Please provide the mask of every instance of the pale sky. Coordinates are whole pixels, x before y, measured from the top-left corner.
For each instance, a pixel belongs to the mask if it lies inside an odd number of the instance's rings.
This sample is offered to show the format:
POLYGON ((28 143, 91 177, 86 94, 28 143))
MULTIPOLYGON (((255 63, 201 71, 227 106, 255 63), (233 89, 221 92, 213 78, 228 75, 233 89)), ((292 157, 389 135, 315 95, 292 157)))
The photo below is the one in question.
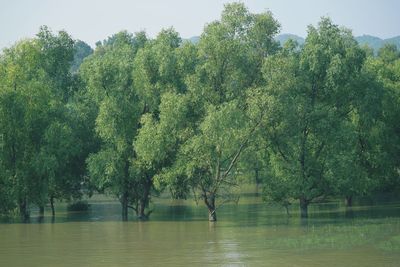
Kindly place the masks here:
MULTIPOLYGON (((81 39, 93 47, 96 41, 101 40, 121 30, 127 30, 133 33, 144 29, 152 38, 163 28, 173 26, 180 34, 182 38, 187 38, 201 34, 205 23, 218 19, 223 8, 223 4, 232 1, 224 0, 129 0, 16 0, 0 0, 0 49, 11 45, 20 39, 33 36, 38 32, 40 25, 47 25, 54 31, 65 30, 75 38, 81 39)), ((317 23, 321 16, 330 16, 336 24, 344 26, 353 30, 354 35, 370 34, 382 38, 387 38, 400 35, 400 0, 266 0, 243 0, 242 2, 255 14, 269 9, 282 25, 281 33, 293 33, 305 38, 307 25, 317 23)))

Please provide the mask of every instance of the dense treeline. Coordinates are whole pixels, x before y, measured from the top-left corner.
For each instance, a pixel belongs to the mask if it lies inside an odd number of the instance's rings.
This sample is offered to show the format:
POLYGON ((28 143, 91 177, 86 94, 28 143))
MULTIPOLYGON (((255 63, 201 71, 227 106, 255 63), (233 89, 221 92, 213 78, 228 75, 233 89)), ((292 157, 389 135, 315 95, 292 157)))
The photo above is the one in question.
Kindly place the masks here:
POLYGON ((384 46, 376 56, 366 47, 360 47, 349 30, 336 26, 329 18, 322 18, 317 27, 310 26, 303 46, 289 40, 282 48, 274 39, 281 26, 270 12, 252 14, 240 3, 226 4, 220 20, 206 25, 198 43, 184 42, 174 29, 164 29, 152 40, 142 31, 132 35, 124 30, 97 44, 94 51, 82 41, 75 41, 64 31, 55 34, 43 26, 35 38, 21 41, 0 54, 0 212, 18 214, 25 219, 29 218, 30 207, 38 206, 41 215, 49 202, 54 216, 54 200, 72 202, 96 191, 113 195, 121 202, 123 220, 128 219, 128 209, 133 209, 139 218, 147 218, 151 212, 149 205, 152 196, 168 189, 174 198, 185 198, 191 195, 203 201, 209 212, 209 220, 215 221, 218 206, 233 199, 232 188, 251 179, 262 186, 264 199, 287 205, 295 201, 299 202, 302 217, 306 217, 308 204, 328 196, 342 196, 351 205, 352 197, 375 193, 399 190, 400 146, 400 53, 395 46, 384 46))

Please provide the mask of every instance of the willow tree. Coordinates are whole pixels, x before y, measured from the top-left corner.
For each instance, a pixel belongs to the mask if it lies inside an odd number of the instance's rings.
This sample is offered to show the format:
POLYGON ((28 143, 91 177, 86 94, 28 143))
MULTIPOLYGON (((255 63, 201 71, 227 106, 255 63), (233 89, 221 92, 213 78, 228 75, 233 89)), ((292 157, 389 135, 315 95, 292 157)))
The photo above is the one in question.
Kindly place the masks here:
POLYGON ((348 115, 344 120, 343 126, 342 143, 346 145, 341 149, 339 154, 332 155, 328 163, 331 169, 335 168, 335 180, 336 194, 344 197, 346 206, 352 206, 353 197, 358 196, 362 196, 372 193, 382 183, 383 177, 387 177, 389 173, 391 159, 384 144, 387 137, 387 127, 384 120, 384 101, 385 93, 384 86, 378 81, 376 73, 372 66, 375 59, 370 57, 365 61, 357 82, 354 86, 361 88, 360 93, 356 96, 352 102, 352 109, 348 115))
POLYGON ((249 96, 252 89, 258 85, 262 79, 260 74, 262 62, 265 57, 275 52, 277 46, 273 38, 279 29, 279 25, 270 13, 252 14, 240 3, 226 4, 220 21, 212 22, 206 26, 198 44, 198 61, 194 74, 185 79, 189 90, 184 94, 190 95, 188 105, 193 112, 188 113, 189 119, 193 121, 189 136, 180 146, 174 165, 166 170, 164 175, 171 185, 186 188, 191 188, 207 207, 210 221, 217 221, 216 210, 220 204, 231 199, 230 189, 236 184, 235 168, 243 151, 248 145, 259 123, 259 119, 252 120, 248 115, 249 96))
MULTIPOLYGON (((53 164, 45 159, 49 155, 44 152, 49 137, 48 133, 56 123, 62 122, 65 114, 64 106, 71 83, 69 69, 73 56, 73 41, 67 33, 62 31, 54 35, 48 28, 42 27, 36 38, 19 42, 9 49, 5 49, 1 57, 0 68, 1 81, 0 86, 1 116, 0 125, 2 140, 2 175, 11 187, 9 194, 15 199, 21 215, 26 220, 29 216, 29 206, 34 203, 40 207, 40 212, 44 213, 44 206, 54 190, 50 189, 54 183, 44 171, 51 165, 53 170, 63 174, 70 172, 61 166, 67 163, 73 153, 70 145, 62 152, 65 156, 63 162, 58 162, 53 164)), ((57 191, 65 196, 73 193, 76 188, 78 192, 80 182, 73 179, 66 183, 66 176, 58 175, 58 181, 62 181, 66 184, 74 184, 75 188, 58 187, 57 191)), ((54 142, 59 142, 67 136, 54 135, 52 138, 54 142)), ((63 149, 56 147, 52 152, 53 155, 63 149)))
POLYGON ((95 123, 95 129, 101 141, 100 150, 96 153, 91 154, 87 160, 88 169, 92 181, 100 191, 104 191, 116 196, 122 204, 122 220, 128 220, 128 206, 136 201, 136 196, 131 192, 135 186, 135 178, 130 174, 131 163, 134 159, 134 152, 131 144, 137 132, 140 117, 143 112, 143 104, 139 101, 133 86, 133 79, 132 74, 134 58, 137 50, 135 38, 126 32, 119 32, 102 45, 97 46, 96 50, 81 66, 81 74, 87 85, 89 94, 97 105, 98 111, 95 123))
POLYGON ((323 18, 317 28, 310 26, 304 47, 300 49, 290 43, 278 54, 269 58, 265 63, 263 70, 266 82, 265 93, 269 97, 271 111, 265 124, 264 138, 269 142, 270 165, 271 171, 265 186, 283 187, 286 196, 300 200, 301 217, 307 217, 309 202, 332 192, 332 186, 339 174, 336 166, 329 164, 332 156, 339 155, 348 148, 345 140, 349 133, 345 125, 354 108, 354 100, 363 93, 363 87, 358 83, 361 70, 365 59, 365 55, 349 31, 333 24, 330 19, 323 18))
POLYGON ((2 209, 11 208, 17 206, 20 214, 23 219, 29 218, 29 206, 30 198, 33 194, 30 191, 34 182, 33 177, 28 175, 30 167, 29 161, 33 155, 29 153, 24 153, 25 148, 32 148, 32 143, 27 130, 30 120, 26 121, 26 116, 31 105, 27 105, 29 98, 33 99, 44 100, 41 104, 48 102, 40 97, 40 92, 49 91, 48 87, 45 88, 37 86, 33 87, 34 83, 29 84, 28 80, 22 77, 29 75, 26 71, 26 65, 29 63, 22 64, 21 52, 38 55, 38 50, 32 42, 26 41, 17 44, 10 49, 5 51, 1 58, 0 69, 1 74, 0 95, 0 112, 1 152, 1 179, 5 189, 8 191, 7 198, 4 202, 2 209))
POLYGON ((395 45, 386 45, 379 50, 378 57, 370 60, 368 66, 371 72, 375 73, 377 77, 377 81, 383 86, 384 90, 382 105, 382 120, 384 124, 380 129, 381 137, 379 144, 382 153, 379 161, 383 166, 384 171, 380 176, 378 183, 380 191, 392 191, 400 189, 400 134, 399 120, 400 108, 400 51, 395 45))
POLYGON ((158 193, 165 187, 156 180, 156 176, 165 168, 171 165, 174 160, 176 151, 179 146, 180 138, 178 133, 180 129, 185 127, 186 101, 182 94, 187 90, 184 80, 187 75, 193 72, 196 62, 196 48, 190 43, 182 44, 178 33, 171 28, 162 30, 157 37, 140 50, 135 60, 134 72, 134 83, 138 94, 145 107, 146 112, 141 119, 141 128, 132 145, 137 157, 134 166, 135 175, 141 182, 142 186, 137 191, 141 195, 140 200, 134 208, 142 218, 146 218, 151 211, 144 212, 148 207, 152 193, 158 193))
MULTIPOLYGON (((156 191, 153 185, 154 168, 147 164, 141 163, 136 150, 136 139, 138 139, 139 129, 149 121, 145 118, 159 119, 159 107, 162 95, 166 92, 178 92, 183 90, 183 84, 179 70, 179 62, 176 50, 181 42, 179 35, 172 29, 162 30, 156 39, 146 41, 142 33, 134 37, 124 32, 118 34, 98 45, 96 52, 82 65, 82 74, 88 85, 89 94, 93 96, 99 108, 96 120, 96 130, 102 142, 101 148, 99 152, 90 156, 88 160, 89 171, 98 187, 109 191, 121 200, 123 219, 127 219, 128 208, 134 209, 139 218, 146 219, 149 214, 148 208, 151 194, 156 191)), ((141 132, 147 131, 145 127, 141 132)))

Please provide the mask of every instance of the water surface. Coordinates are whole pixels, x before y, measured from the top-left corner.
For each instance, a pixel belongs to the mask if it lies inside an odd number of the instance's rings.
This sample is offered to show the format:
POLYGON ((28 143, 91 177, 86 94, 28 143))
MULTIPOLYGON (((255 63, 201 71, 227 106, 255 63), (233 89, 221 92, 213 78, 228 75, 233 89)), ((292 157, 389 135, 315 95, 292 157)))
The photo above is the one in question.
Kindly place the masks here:
POLYGON ((238 205, 226 205, 218 211, 218 222, 210 224, 207 220, 207 212, 202 205, 197 206, 190 201, 173 201, 166 199, 155 200, 155 210, 149 221, 141 222, 132 218, 127 222, 120 221, 120 204, 110 201, 92 201, 90 211, 81 213, 66 212, 64 207, 58 207, 56 220, 52 221, 51 217, 45 217, 43 223, 38 223, 33 212, 31 224, 7 223, 0 224, 0 266, 243 266, 400 266, 400 202, 392 202, 364 204, 347 211, 339 202, 316 204, 310 207, 310 218, 306 221, 301 221, 296 213, 296 207, 291 207, 293 215, 289 218, 281 207, 265 205, 257 197, 248 197, 241 200, 238 205))

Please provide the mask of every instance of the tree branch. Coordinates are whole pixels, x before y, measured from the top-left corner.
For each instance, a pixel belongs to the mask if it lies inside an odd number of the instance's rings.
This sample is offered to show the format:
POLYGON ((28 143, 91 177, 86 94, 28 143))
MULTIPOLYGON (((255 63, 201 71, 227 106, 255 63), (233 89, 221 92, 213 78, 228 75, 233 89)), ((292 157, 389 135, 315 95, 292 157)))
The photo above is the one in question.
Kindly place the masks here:
POLYGON ((127 206, 127 207, 133 210, 137 213, 138 211, 138 209, 130 205, 127 206))

